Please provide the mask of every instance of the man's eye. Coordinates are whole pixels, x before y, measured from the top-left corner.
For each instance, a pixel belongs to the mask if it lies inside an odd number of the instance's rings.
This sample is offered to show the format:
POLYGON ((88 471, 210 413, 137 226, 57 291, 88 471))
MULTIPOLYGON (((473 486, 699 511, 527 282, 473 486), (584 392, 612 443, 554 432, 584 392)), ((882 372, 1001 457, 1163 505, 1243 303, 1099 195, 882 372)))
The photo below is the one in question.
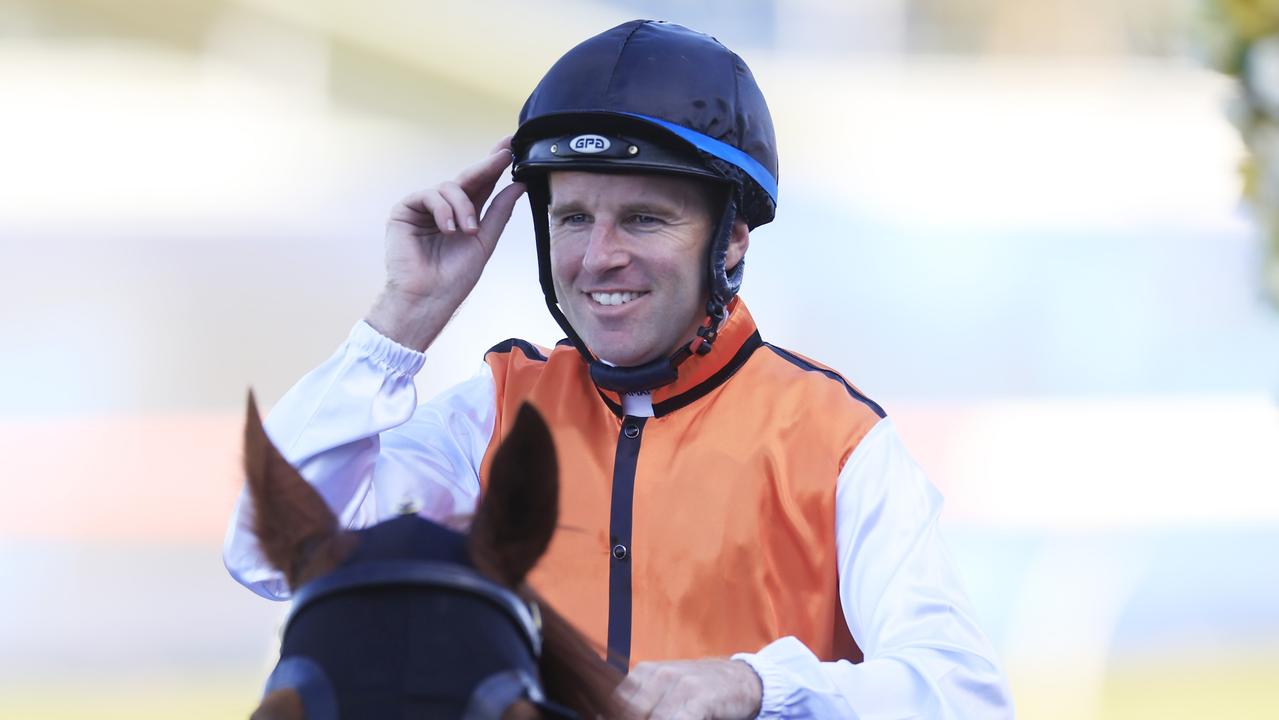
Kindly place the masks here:
POLYGON ((584 213, 575 213, 563 217, 560 221, 564 224, 571 225, 584 223, 588 221, 588 216, 584 213))
POLYGON ((643 225, 653 225, 661 223, 663 221, 655 216, 639 214, 632 216, 631 221, 636 224, 643 225))

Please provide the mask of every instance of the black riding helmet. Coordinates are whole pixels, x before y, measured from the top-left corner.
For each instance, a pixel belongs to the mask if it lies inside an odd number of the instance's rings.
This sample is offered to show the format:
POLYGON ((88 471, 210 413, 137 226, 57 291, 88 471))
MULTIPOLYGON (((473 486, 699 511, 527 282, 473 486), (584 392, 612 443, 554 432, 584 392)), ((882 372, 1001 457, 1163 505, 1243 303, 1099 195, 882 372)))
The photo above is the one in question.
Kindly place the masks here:
POLYGON ((728 304, 740 288, 745 260, 730 270, 724 267, 733 223, 739 216, 752 229, 773 220, 777 197, 777 154, 772 120, 763 96, 745 62, 712 37, 675 24, 638 19, 618 26, 580 43, 555 63, 531 94, 520 113, 520 125, 512 141, 514 178, 528 186, 536 239, 541 286, 552 315, 590 366, 592 378, 600 388, 622 392, 648 391, 675 381, 678 365, 693 353, 709 353, 728 304), (597 360, 565 318, 555 296, 549 254, 549 171, 554 170, 660 173, 701 178, 723 186, 725 202, 712 238, 707 264, 710 282, 707 319, 696 338, 670 356, 635 367, 613 367, 597 360))

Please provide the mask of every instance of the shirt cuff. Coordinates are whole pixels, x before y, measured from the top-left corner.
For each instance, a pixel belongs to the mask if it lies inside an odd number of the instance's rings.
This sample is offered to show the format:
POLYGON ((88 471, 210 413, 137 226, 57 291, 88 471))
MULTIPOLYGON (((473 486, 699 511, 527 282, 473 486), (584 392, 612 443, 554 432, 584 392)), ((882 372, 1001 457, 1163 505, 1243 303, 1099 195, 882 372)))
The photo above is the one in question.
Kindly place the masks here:
POLYGON ((413 376, 423 367, 425 354, 404 346, 381 334, 364 320, 360 320, 353 328, 347 340, 349 346, 385 370, 402 375, 413 376))
POLYGON ((740 660, 749 665, 761 679, 762 690, 760 711, 757 717, 764 720, 783 717, 787 699, 793 690, 793 683, 786 672, 776 663, 758 653, 740 653, 732 656, 730 660, 740 660))

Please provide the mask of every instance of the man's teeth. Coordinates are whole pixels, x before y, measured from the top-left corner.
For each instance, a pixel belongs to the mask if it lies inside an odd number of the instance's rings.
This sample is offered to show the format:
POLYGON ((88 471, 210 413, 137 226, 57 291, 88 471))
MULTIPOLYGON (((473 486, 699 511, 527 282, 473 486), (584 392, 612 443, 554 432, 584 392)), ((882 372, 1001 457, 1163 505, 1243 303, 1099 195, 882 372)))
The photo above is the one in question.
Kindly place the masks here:
POLYGON ((591 295, 594 301, 602 305, 620 305, 631 301, 639 297, 643 293, 635 292, 600 293, 594 292, 591 295))

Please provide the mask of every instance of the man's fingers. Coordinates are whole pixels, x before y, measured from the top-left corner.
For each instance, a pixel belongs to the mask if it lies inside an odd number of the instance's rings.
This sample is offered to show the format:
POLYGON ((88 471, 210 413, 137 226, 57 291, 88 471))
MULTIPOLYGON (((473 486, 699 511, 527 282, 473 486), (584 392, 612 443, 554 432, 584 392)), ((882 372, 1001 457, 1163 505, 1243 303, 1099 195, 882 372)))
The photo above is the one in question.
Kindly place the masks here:
POLYGON ((677 692, 667 692, 646 717, 656 720, 705 720, 708 716, 700 707, 691 702, 689 698, 677 692))
POLYGON ((390 221, 401 222, 429 231, 456 232, 457 226, 451 207, 436 188, 427 188, 407 196, 400 201, 392 211, 390 221))
POLYGON ((511 142, 513 138, 513 134, 509 134, 500 140, 490 149, 489 154, 491 155, 503 149, 511 150, 511 142))
POLYGON ((704 720, 710 716, 704 697, 699 696, 699 691, 704 689, 689 681, 676 670, 675 675, 667 677, 664 686, 664 691, 647 715, 654 720, 704 720))
POLYGON ((424 198, 427 198, 438 230, 448 233, 456 232, 458 225, 456 216, 451 206, 443 197, 438 189, 432 189, 423 193, 424 198))
POLYGON ((634 705, 633 701, 640 688, 640 684, 636 679, 632 671, 614 691, 614 695, 619 702, 631 710, 639 710, 634 705))
POLYGON ((480 222, 479 237, 490 249, 495 247, 497 241, 508 222, 512 214, 515 203, 525 191, 526 187, 520 183, 512 183, 500 191, 493 199, 480 222))
POLYGON ((487 157, 462 171, 456 178, 456 182, 472 200, 474 205, 479 206, 483 204, 493 190, 504 169, 511 163, 512 155, 509 149, 500 148, 487 157))
POLYGON ((472 202, 470 197, 454 182, 443 182, 437 188, 440 196, 449 205, 453 217, 456 221, 456 228, 467 233, 477 232, 479 227, 475 205, 472 202))
POLYGON ((645 709, 641 709, 636 705, 635 700, 642 687, 644 678, 637 674, 642 665, 633 669, 616 689, 614 694, 619 703, 634 713, 638 717, 646 717, 645 709))
MULTIPOLYGON (((511 136, 507 136, 498 142, 489 156, 461 172, 455 181, 447 181, 403 198, 392 211, 390 221, 405 223, 426 230, 437 230, 444 233, 464 232, 475 235, 482 223, 477 212, 491 194, 504 169, 510 164, 512 158, 509 148, 511 136)), ((492 215, 498 222, 497 235, 509 219, 513 204, 524 191, 524 185, 511 185, 504 192, 510 192, 499 204, 496 197, 486 217, 492 215), (500 212, 493 214, 492 208, 497 208, 500 212)), ((489 239, 495 243, 496 235, 489 239)))
POLYGON ((641 663, 630 671, 626 678, 618 687, 615 694, 620 703, 630 711, 632 717, 645 718, 650 717, 650 713, 662 698, 666 688, 661 678, 656 676, 655 671, 661 666, 657 664, 641 663))

